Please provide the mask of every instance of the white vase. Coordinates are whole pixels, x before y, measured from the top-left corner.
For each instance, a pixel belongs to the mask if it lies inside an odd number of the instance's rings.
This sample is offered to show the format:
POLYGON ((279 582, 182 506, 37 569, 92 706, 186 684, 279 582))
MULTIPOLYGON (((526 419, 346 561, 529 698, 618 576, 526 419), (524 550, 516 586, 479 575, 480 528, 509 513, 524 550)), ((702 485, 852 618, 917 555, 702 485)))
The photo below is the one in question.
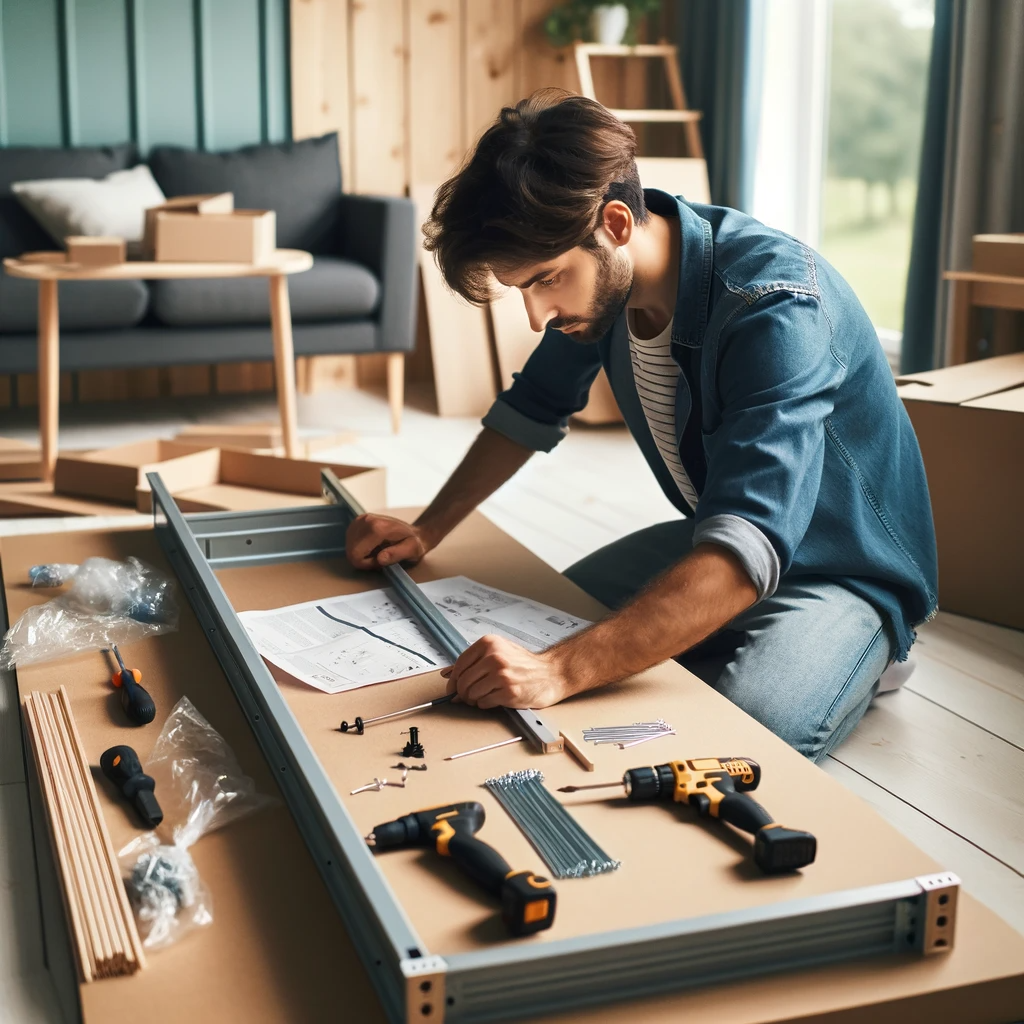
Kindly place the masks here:
POLYGON ((606 45, 621 45, 629 24, 629 13, 627 7, 623 4, 607 4, 595 7, 591 14, 591 29, 593 38, 595 42, 606 45))

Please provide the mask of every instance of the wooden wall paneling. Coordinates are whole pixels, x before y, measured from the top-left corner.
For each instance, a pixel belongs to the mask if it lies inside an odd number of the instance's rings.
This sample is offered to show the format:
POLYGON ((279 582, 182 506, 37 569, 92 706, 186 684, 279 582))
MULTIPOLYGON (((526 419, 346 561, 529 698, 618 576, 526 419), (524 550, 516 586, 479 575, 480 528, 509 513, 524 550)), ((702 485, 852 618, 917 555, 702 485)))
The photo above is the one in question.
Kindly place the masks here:
POLYGON ((406 123, 408 134, 408 183, 414 187, 419 183, 433 183, 446 180, 461 160, 465 150, 462 0, 406 0, 408 13, 408 82, 406 123))
POLYGON ((497 117, 502 107, 513 104, 522 98, 519 81, 520 62, 519 17, 519 0, 465 0, 464 26, 465 76, 464 100, 465 150, 472 148, 482 133, 497 117))
POLYGON ((215 389, 218 394, 253 392, 273 392, 274 386, 273 363, 268 361, 256 361, 219 364, 215 367, 214 379, 215 389))
POLYGON ((350 191, 369 194, 404 195, 407 187, 406 98, 406 40, 407 12, 404 0, 352 0, 350 26, 353 155, 350 191))
POLYGON ((4 374, 0 376, 0 408, 8 408, 11 406, 13 397, 13 384, 11 375, 4 374))
POLYGON ((490 303, 490 311, 499 379, 499 386, 503 391, 512 385, 512 374, 521 370, 527 359, 543 336, 543 332, 536 332, 531 328, 520 290, 511 287, 490 303))
MULTIPOLYGON (((34 374, 19 374, 14 377, 14 399, 19 407, 29 407, 38 405, 38 376, 34 374)), ((72 374, 68 372, 62 372, 59 378, 59 402, 64 403, 71 403, 73 396, 72 374)))
POLYGON ((164 368, 163 389, 170 397, 180 397, 210 394, 213 389, 213 379, 214 367, 205 365, 188 365, 164 368))
POLYGON ((579 93, 576 71, 571 47, 555 49, 548 41, 543 29, 544 20, 555 4, 554 0, 519 0, 520 25, 519 29, 518 74, 519 91, 524 98, 540 88, 553 87, 561 88, 573 93, 579 93))
MULTIPOLYGON (((485 413, 496 396, 495 373, 486 309, 471 305, 456 297, 449 291, 431 253, 421 250, 420 269, 427 324, 429 328, 435 389, 439 416, 476 416, 485 413)), ((419 219, 423 220, 432 203, 434 188, 427 185, 414 185, 412 192, 419 219)))
POLYGON ((155 368, 110 371, 101 370, 79 371, 77 397, 79 402, 110 401, 155 398, 161 395, 160 370, 155 368))
POLYGON ((61 27, 57 0, 33 0, 29 2, 3 4, 0 43, 2 51, 4 101, 0 115, 0 145, 20 145, 60 146, 68 144, 67 123, 64 116, 59 51, 61 27))

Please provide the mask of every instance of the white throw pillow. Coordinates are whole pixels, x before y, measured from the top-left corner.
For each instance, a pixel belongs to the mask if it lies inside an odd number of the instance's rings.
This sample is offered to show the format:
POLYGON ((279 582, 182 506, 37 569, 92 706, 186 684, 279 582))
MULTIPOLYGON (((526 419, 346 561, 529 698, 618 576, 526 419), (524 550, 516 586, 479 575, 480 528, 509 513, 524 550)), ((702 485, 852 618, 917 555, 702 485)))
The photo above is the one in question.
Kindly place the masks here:
POLYGON ((165 197, 147 165, 141 164, 133 168, 113 172, 101 180, 79 178, 16 182, 11 187, 20 202, 61 247, 68 236, 110 236, 123 238, 129 243, 142 241, 146 209, 164 203, 165 197))

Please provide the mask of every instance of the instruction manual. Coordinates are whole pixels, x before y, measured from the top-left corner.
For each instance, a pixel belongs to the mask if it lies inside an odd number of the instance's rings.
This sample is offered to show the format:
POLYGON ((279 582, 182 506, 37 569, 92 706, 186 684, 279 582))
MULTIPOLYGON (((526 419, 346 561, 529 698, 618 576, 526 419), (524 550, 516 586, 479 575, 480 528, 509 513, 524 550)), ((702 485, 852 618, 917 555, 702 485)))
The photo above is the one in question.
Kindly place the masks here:
MULTIPOLYGON (((352 595, 302 603, 271 610, 241 612, 239 617, 262 658, 297 679, 329 694, 445 668, 452 663, 387 588, 352 595)), ((503 636, 536 653, 589 625, 589 621, 542 604, 486 586, 461 576, 421 584, 422 591, 471 644, 488 633, 503 636)))

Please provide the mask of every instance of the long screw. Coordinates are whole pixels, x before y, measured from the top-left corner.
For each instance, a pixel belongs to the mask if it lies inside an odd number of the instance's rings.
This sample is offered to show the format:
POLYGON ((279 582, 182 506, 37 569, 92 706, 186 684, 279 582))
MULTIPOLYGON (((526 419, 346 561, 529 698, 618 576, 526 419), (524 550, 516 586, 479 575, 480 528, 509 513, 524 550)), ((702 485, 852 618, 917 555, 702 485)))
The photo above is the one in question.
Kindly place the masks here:
POLYGON ((390 713, 366 719, 357 716, 352 724, 342 721, 338 731, 345 733, 354 729, 359 735, 363 734, 365 727, 372 724, 453 701, 456 695, 454 692, 431 701, 390 713))

